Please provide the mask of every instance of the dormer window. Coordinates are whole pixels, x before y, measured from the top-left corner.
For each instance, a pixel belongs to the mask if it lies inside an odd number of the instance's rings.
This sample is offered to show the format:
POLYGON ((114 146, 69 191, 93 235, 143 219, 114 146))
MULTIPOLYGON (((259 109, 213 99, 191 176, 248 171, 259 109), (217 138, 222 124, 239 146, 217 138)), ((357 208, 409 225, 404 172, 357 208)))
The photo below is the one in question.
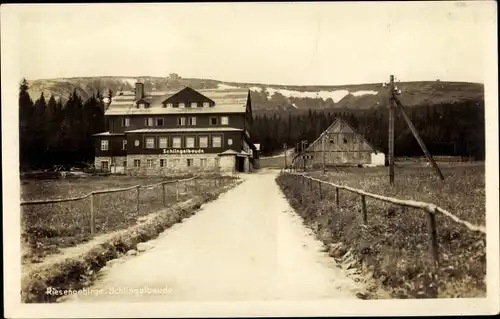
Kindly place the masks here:
POLYGON ((196 102, 191 102, 191 107, 192 107, 194 108, 198 106, 198 103, 196 102))
POLYGON ((210 107, 210 103, 208 102, 203 102, 203 107, 210 107))
POLYGON ((137 108, 149 108, 149 103, 140 101, 138 101, 137 104, 137 108))
POLYGON ((178 104, 179 109, 180 108, 184 108, 185 107, 185 103, 181 103, 183 102, 179 103, 178 104))

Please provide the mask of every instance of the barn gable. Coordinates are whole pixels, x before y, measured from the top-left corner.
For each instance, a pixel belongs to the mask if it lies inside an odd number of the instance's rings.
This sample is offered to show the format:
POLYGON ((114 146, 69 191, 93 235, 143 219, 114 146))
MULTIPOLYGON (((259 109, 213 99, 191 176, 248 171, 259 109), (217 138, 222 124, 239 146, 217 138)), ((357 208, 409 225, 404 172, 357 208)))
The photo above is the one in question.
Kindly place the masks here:
POLYGON ((345 121, 339 118, 338 118, 307 148, 306 152, 323 151, 323 136, 325 140, 325 150, 330 151, 349 151, 374 152, 374 149, 362 135, 358 133, 345 121))

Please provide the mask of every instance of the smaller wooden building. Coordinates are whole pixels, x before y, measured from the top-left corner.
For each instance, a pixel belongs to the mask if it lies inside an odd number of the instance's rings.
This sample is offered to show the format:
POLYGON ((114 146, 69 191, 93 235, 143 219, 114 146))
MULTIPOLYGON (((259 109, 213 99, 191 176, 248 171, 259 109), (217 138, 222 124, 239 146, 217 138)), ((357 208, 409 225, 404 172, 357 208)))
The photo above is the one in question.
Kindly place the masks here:
POLYGON ((377 150, 360 134, 353 129, 347 122, 338 117, 325 131, 300 154, 295 157, 293 165, 297 168, 307 168, 322 167, 324 162, 326 166, 356 166, 360 165, 367 166, 381 166, 385 165, 385 155, 381 152, 377 150))

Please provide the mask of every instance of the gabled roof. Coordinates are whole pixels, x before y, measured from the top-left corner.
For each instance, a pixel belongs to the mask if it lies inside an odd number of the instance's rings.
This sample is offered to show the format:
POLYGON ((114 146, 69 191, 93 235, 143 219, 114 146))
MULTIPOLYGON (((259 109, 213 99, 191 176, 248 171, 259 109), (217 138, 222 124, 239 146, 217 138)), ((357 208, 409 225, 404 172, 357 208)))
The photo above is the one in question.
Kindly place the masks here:
POLYGON ((209 99, 215 103, 215 107, 182 108, 164 107, 163 102, 187 88, 185 87, 178 90, 162 92, 159 91, 145 92, 145 100, 150 103, 150 108, 136 108, 135 97, 134 92, 127 91, 113 97, 112 101, 104 115, 122 115, 145 114, 167 114, 190 113, 245 113, 247 105, 248 89, 203 89, 197 90, 189 89, 195 91, 209 99))
POLYGON ((373 149, 375 148, 366 140, 364 136, 356 131, 349 123, 344 120, 340 118, 336 118, 332 124, 320 134, 320 136, 315 140, 306 148, 306 152, 311 148, 322 138, 324 134, 329 132, 337 123, 339 123, 348 127, 349 128, 364 141, 367 145, 373 149))
POLYGON ((176 100, 178 99, 182 100, 193 99, 193 98, 199 101, 210 101, 211 103, 215 103, 214 101, 206 96, 195 90, 189 87, 185 87, 178 92, 172 95, 165 99, 162 103, 167 103, 172 100, 176 100))

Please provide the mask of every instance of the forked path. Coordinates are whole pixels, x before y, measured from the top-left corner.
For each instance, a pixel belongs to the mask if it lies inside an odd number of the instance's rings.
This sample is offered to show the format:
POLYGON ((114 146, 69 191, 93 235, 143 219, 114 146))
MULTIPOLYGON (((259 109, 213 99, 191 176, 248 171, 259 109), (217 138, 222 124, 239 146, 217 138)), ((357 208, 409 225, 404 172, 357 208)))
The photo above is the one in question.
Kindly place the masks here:
POLYGON ((321 251, 322 245, 303 224, 286 200, 274 180, 278 173, 274 171, 265 171, 244 176, 245 181, 221 196, 216 201, 206 204, 193 216, 167 230, 152 242, 152 248, 136 256, 126 257, 124 262, 115 264, 109 269, 103 272, 103 276, 88 290, 95 291, 101 289, 104 293, 98 296, 94 293, 71 298, 66 301, 246 301, 269 300, 315 300, 327 298, 355 298, 357 284, 344 273, 327 254, 321 251), (113 295, 109 292, 127 288, 148 289, 166 288, 163 293, 151 294, 118 293, 113 295))

